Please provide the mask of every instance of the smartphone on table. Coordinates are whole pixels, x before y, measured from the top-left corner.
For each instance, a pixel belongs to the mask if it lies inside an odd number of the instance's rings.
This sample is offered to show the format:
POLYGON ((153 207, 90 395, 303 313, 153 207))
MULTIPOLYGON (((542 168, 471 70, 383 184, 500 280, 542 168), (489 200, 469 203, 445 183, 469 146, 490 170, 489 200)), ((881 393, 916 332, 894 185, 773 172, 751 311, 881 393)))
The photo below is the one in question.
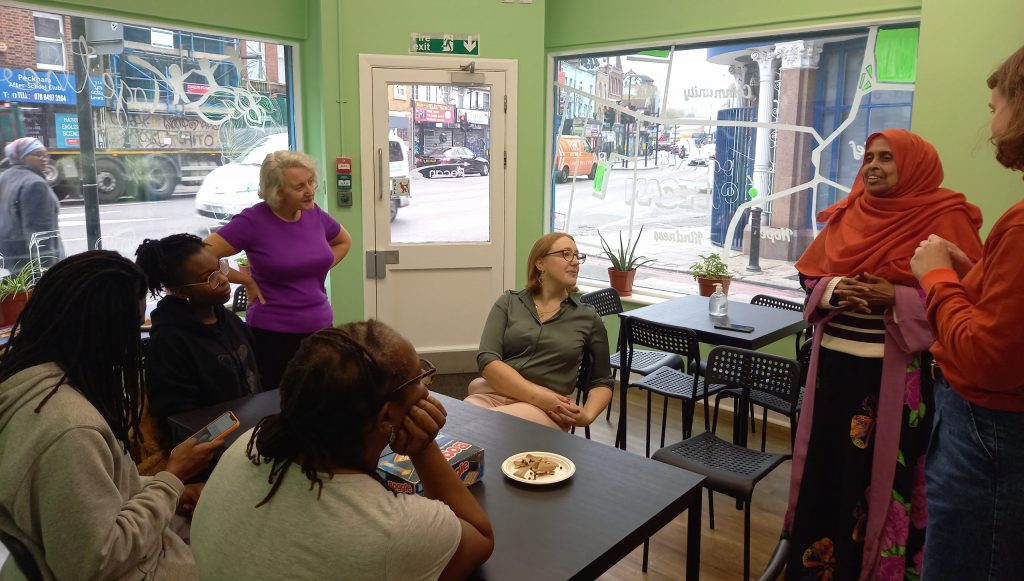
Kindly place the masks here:
POLYGON ((228 411, 223 414, 208 424, 202 429, 194 434, 198 443, 202 443, 220 440, 224 438, 240 426, 240 423, 236 415, 232 411, 228 411))
POLYGON ((755 328, 752 326, 736 324, 737 323, 717 323, 713 326, 717 329, 729 330, 734 331, 740 332, 749 333, 753 332, 755 328))

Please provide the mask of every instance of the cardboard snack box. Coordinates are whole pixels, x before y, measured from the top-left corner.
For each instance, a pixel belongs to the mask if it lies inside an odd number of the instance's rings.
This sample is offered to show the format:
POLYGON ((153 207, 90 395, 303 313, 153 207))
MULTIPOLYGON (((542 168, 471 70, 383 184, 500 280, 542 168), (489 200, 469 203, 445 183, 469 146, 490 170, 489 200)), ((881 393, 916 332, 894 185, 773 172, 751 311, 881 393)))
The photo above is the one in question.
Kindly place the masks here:
MULTIPOLYGON (((465 485, 469 486, 481 479, 484 472, 484 450, 477 446, 439 432, 435 440, 445 458, 449 461, 456 473, 465 485)), ((423 487, 409 457, 395 453, 386 447, 383 456, 379 459, 377 471, 389 489, 402 493, 423 495, 423 487)))

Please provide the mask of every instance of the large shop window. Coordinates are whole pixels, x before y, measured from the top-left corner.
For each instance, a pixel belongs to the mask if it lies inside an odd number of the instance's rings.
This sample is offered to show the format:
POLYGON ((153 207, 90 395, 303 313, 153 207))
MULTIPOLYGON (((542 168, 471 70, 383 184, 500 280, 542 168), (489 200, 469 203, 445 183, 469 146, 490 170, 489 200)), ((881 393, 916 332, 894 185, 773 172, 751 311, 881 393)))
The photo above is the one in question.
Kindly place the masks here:
MULTIPOLYGON (((25 135, 41 139, 49 151, 50 162, 43 175, 60 201, 59 222, 52 231, 34 233, 30 256, 51 264, 58 239, 67 255, 95 248, 113 249, 132 259, 141 240, 185 232, 205 237, 246 207, 258 202, 259 165, 268 152, 293 147, 292 87, 287 84, 286 70, 293 66, 291 47, 229 36, 35 12, 0 4, 0 17, 5 29, 15 29, 9 37, 35 39, 35 45, 10 42, 0 67, 0 146, 25 135), (95 168, 98 201, 86 201, 82 178, 87 159, 95 168), (87 149, 82 130, 90 124, 93 147, 87 149), (272 55, 274 74, 267 76, 267 55, 272 55), (78 107, 79 100, 88 100, 88 107, 78 107)), ((9 171, 9 161, 4 159, 0 171, 9 171)), ((5 272, 15 268, 9 259, 5 272)))
POLYGON ((601 236, 615 249, 621 240, 638 239, 636 253, 655 260, 637 271, 636 286, 660 292, 694 292, 696 285, 688 271, 702 254, 719 253, 741 281, 782 290, 799 288, 794 263, 821 228, 814 218, 819 211, 847 195, 860 166, 867 135, 886 128, 910 128, 919 32, 916 24, 803 34, 798 37, 762 38, 711 45, 667 47, 616 53, 609 50, 554 59, 550 229, 571 232, 583 252, 593 257, 581 266, 581 277, 601 286, 607 285, 609 262, 601 257, 601 236), (757 266, 761 271, 750 270, 751 216, 761 213, 757 266))

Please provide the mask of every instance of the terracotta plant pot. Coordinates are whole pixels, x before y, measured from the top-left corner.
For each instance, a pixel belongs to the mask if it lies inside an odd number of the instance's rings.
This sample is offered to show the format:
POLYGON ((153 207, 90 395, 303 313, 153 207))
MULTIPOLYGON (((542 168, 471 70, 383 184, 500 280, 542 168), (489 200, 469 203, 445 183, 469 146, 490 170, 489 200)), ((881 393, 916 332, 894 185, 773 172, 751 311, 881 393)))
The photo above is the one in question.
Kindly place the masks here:
POLYGON ((251 276, 250 265, 237 265, 237 270, 242 273, 251 276))
POLYGON ((24 308, 29 296, 29 292, 21 292, 0 301, 0 314, 2 314, 2 326, 8 326, 13 325, 24 308))
POLYGON ((610 286, 616 290, 620 296, 630 296, 634 279, 636 273, 636 269, 625 271, 620 271, 610 268, 608 270, 610 286))
POLYGON ((719 278, 713 279, 701 278, 697 278, 697 283, 698 281, 700 296, 710 297, 714 292, 716 283, 722 283, 723 292, 728 294, 731 278, 719 278))

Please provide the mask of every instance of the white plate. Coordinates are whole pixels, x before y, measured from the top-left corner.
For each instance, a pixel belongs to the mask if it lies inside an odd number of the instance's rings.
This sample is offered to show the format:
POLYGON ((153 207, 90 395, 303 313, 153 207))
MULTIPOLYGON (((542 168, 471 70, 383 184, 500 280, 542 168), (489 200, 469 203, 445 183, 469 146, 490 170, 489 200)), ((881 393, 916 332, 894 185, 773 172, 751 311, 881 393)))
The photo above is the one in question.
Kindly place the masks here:
POLYGON ((539 451, 532 451, 515 454, 504 460, 501 466, 503 473, 511 479, 525 484, 536 485, 544 485, 551 484, 563 481, 571 477, 575 472, 576 468, 574 463, 566 457, 554 453, 539 451), (553 461, 558 466, 554 474, 538 476, 535 480, 530 480, 514 475, 515 469, 514 462, 528 455, 541 456, 553 461))

